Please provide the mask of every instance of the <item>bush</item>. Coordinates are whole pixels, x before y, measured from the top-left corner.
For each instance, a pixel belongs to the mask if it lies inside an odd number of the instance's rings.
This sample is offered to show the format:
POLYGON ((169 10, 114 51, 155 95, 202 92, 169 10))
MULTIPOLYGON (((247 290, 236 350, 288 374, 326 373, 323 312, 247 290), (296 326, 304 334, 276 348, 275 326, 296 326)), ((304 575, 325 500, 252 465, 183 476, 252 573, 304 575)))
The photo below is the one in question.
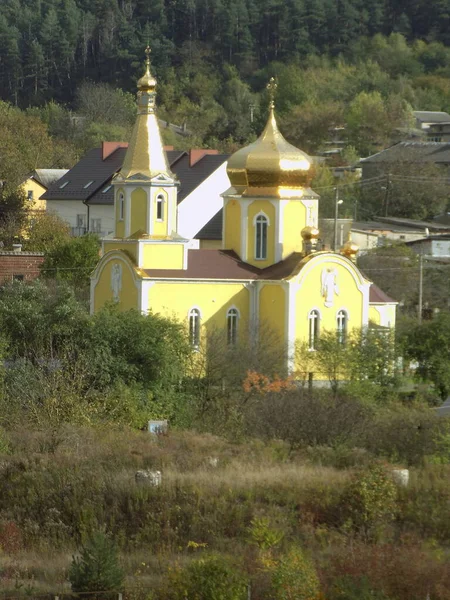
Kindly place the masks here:
POLYGON ((273 598, 277 600, 313 600, 318 598, 320 590, 319 581, 316 571, 312 563, 299 548, 293 549, 279 561, 273 572, 272 579, 272 584, 273 598))
MULTIPOLYGON (((119 591, 122 587, 124 580, 124 574, 119 564, 117 551, 115 546, 111 539, 103 532, 97 531, 92 534, 82 548, 79 557, 74 556, 72 562, 69 572, 69 578, 73 592, 80 593, 119 591)), ((92 598, 92 594, 86 597, 92 598)))
POLYGON ((172 575, 168 592, 168 597, 172 600, 247 600, 247 583, 243 575, 239 572, 231 561, 225 557, 213 555, 206 558, 193 561, 187 567, 178 570, 172 575))

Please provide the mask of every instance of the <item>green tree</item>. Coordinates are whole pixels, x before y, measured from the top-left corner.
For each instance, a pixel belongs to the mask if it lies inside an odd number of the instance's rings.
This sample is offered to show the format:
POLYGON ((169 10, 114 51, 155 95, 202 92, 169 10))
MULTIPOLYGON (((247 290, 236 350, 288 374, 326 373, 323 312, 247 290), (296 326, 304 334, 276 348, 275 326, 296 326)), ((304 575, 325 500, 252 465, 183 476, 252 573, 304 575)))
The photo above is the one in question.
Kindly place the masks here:
POLYGON ((68 225, 55 214, 44 211, 36 211, 30 216, 24 229, 24 249, 28 251, 50 253, 70 240, 70 230, 68 225))
POLYGON ((74 556, 69 571, 69 580, 71 584, 72 591, 85 598, 104 598, 109 596, 103 592, 120 591, 124 582, 124 573, 119 563, 118 555, 116 547, 112 540, 102 530, 93 533, 82 547, 79 556, 74 556), (93 592, 99 593, 93 596, 93 592))
POLYGON ((446 312, 440 314, 431 321, 418 325, 406 334, 404 342, 405 352, 407 357, 418 362, 418 367, 417 374, 421 379, 431 382, 440 395, 442 399, 446 399, 450 392, 450 314, 446 312))
POLYGON ((92 234, 88 234, 83 236, 69 239, 53 247, 47 254, 41 268, 42 275, 47 278, 67 281, 76 287, 85 286, 89 283, 89 277, 98 262, 100 247, 98 236, 92 234))

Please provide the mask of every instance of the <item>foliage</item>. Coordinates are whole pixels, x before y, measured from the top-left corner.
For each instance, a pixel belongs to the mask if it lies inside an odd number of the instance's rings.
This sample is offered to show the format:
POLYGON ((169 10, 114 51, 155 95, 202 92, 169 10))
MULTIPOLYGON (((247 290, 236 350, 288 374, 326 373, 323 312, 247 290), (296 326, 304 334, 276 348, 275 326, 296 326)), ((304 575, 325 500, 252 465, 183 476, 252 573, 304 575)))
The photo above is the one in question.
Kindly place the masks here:
POLYGON ((319 581, 316 571, 311 561, 307 558, 302 550, 298 548, 294 548, 286 555, 281 558, 274 570, 272 577, 272 581, 273 597, 282 600, 314 600, 318 598, 320 590, 319 581))
POLYGON ((370 467, 356 475, 348 485, 343 495, 342 504, 347 527, 369 538, 377 537, 380 528, 388 524, 394 519, 396 510, 396 489, 392 480, 388 476, 384 468, 378 464, 372 464, 370 467))
POLYGON ((420 324, 407 333, 405 347, 407 356, 411 359, 418 361, 418 366, 417 373, 419 377, 432 382, 442 399, 446 399, 450 392, 450 374, 448 366, 450 359, 450 345, 449 341, 450 327, 450 313, 441 313, 431 321, 420 324))
POLYGON ((214 555, 192 561, 188 566, 175 572, 172 576, 168 597, 172 600, 190 599, 194 600, 245 600, 247 596, 247 585, 244 577, 236 568, 232 562, 222 555, 214 555))
POLYGON ((41 267, 41 272, 45 277, 58 280, 64 280, 69 282, 75 287, 81 287, 86 286, 89 282, 89 277, 95 266, 98 261, 100 249, 99 237, 94 234, 87 234, 83 236, 65 239, 61 243, 54 246, 46 255, 43 263, 41 267))
MULTIPOLYGON (((124 581, 124 574, 119 564, 117 550, 115 545, 109 537, 102 531, 98 531, 92 533, 82 547, 79 556, 74 556, 69 571, 69 578, 73 592, 79 593, 81 598, 84 592, 90 593, 88 597, 92 597, 92 592, 106 592, 112 590, 117 591, 121 589, 124 581)), ((98 597, 103 597, 101 593, 98 597)))
POLYGON ((69 226, 55 214, 45 211, 37 211, 31 216, 29 216, 25 231, 24 249, 27 251, 50 253, 54 252, 60 247, 69 241, 69 226))

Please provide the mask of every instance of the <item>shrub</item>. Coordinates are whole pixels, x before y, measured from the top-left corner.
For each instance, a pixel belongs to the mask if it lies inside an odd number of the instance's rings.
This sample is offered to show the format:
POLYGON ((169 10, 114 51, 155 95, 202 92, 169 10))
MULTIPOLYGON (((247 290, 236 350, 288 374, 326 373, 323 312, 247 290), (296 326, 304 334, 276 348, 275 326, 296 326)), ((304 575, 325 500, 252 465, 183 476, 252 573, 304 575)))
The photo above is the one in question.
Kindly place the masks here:
POLYGON ((299 548, 293 549, 279 561, 273 572, 272 579, 272 585, 273 597, 277 600, 312 600, 318 597, 320 589, 319 584, 319 580, 314 566, 311 562, 299 548))
POLYGON ((245 600, 247 596, 247 583, 243 575, 239 572, 231 561, 224 556, 213 555, 208 557, 191 562, 186 568, 177 570, 171 578, 168 596, 171 600, 245 600))
POLYGON ((114 590, 120 590, 123 584, 124 576, 122 569, 119 565, 117 551, 115 546, 111 539, 103 532, 97 531, 92 534, 82 548, 79 556, 73 558, 69 573, 69 578, 71 585, 73 591, 78 593, 87 592, 106 592, 114 590))

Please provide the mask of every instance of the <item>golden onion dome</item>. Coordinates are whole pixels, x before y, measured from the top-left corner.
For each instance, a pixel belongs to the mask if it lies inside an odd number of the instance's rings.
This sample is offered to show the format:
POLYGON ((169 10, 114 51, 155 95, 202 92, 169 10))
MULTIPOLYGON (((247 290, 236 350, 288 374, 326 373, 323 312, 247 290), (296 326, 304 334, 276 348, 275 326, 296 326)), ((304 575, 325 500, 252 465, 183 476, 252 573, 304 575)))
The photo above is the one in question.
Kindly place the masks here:
POLYGON ((154 90, 157 84, 156 80, 152 75, 150 71, 150 53, 151 51, 148 45, 145 51, 146 55, 146 59, 145 63, 146 67, 146 70, 143 76, 137 81, 137 86, 140 91, 147 91, 154 90))
POLYGON ((341 249, 340 253, 350 259, 354 257, 355 257, 359 250, 359 246, 351 240, 351 233, 349 233, 348 239, 341 249))
POLYGON ((316 240, 319 239, 320 235, 319 229, 313 226, 307 226, 302 229, 301 234, 302 237, 305 242, 308 242, 312 240, 316 240))
POLYGON ((268 86, 271 98, 269 109, 269 117, 264 130, 261 135, 256 141, 234 153, 228 161, 227 171, 231 184, 241 193, 248 195, 259 192, 263 195, 271 195, 280 196, 283 188, 298 190, 302 190, 308 187, 311 177, 310 167, 312 162, 309 156, 286 141, 278 128, 274 112, 274 95, 276 84, 272 77, 268 86))

